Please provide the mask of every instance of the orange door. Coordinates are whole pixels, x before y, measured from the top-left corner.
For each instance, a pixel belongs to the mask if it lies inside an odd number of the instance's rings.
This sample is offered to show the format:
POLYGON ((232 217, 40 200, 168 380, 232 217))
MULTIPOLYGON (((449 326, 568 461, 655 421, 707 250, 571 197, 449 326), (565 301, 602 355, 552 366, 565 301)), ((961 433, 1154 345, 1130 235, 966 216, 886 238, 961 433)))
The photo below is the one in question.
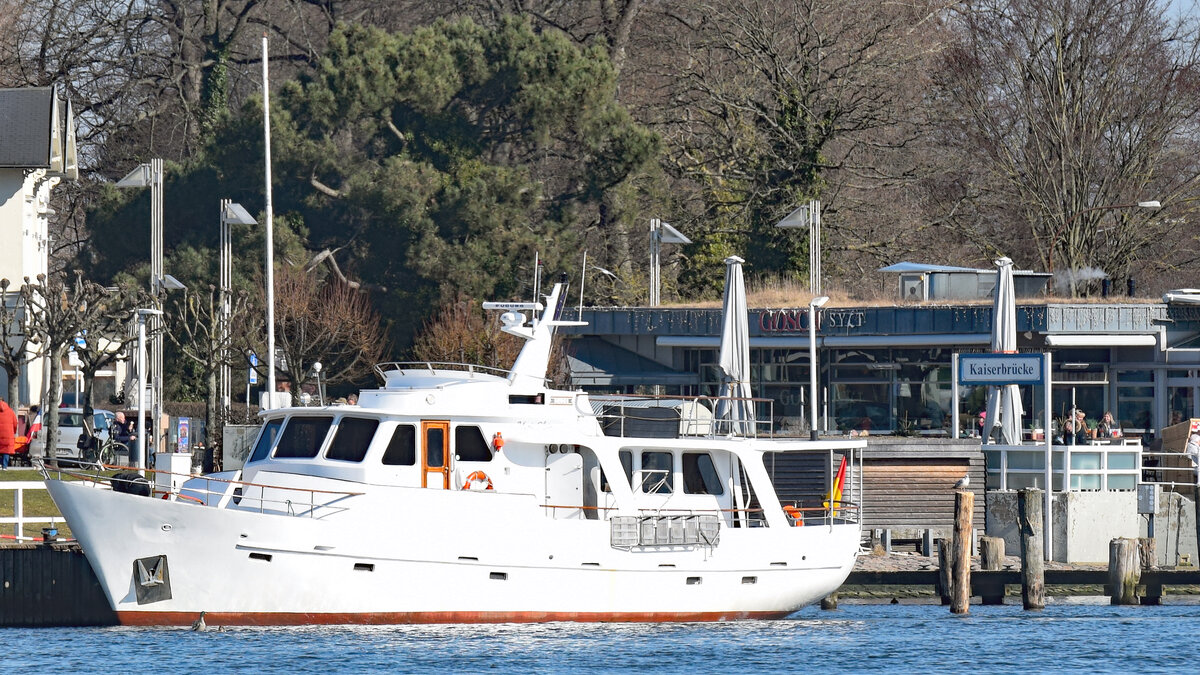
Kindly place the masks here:
POLYGON ((449 421, 422 421, 423 444, 422 459, 422 486, 440 489, 450 489, 449 444, 449 421))

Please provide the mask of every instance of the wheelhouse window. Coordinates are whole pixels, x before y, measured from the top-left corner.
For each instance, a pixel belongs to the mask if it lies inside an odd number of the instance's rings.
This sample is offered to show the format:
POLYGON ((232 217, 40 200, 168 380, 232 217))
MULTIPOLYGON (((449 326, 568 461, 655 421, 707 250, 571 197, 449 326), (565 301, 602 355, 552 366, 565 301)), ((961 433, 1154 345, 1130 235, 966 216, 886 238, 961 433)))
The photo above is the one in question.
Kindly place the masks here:
POLYGON ((379 423, 378 419, 343 417, 338 424, 328 450, 325 455, 327 459, 352 462, 361 462, 365 456, 379 423))
POLYGON ((315 458, 319 451, 333 422, 333 417, 293 417, 286 426, 274 454, 275 458, 315 458))
POLYGON ((263 460, 267 457, 278 435, 283 423, 282 419, 273 419, 266 422, 264 426, 254 449, 247 463, 263 460))
POLYGON ((395 429, 382 460, 383 465, 402 466, 408 466, 415 465, 416 455, 416 431, 413 425, 399 424, 395 429))
POLYGON ((648 493, 668 494, 673 492, 673 471, 672 452, 652 452, 648 451, 641 453, 641 492, 648 493))
POLYGON ((492 460, 492 454, 480 429, 476 426, 460 426, 455 429, 455 446, 454 453, 457 459, 461 461, 488 462, 492 460))
POLYGON ((717 472, 711 455, 707 453, 699 453, 687 452, 682 454, 683 484, 685 494, 697 494, 720 495, 724 494, 724 487, 717 472))

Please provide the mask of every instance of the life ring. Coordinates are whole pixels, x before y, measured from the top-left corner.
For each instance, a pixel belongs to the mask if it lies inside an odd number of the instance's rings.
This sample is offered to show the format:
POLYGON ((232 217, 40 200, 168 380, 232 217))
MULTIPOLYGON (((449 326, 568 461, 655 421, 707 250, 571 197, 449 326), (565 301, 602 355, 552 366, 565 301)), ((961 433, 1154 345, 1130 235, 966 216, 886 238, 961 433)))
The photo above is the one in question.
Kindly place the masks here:
POLYGON ((803 526, 803 513, 799 508, 790 505, 786 505, 782 507, 785 514, 792 522, 792 526, 803 526))
POLYGON ((468 475, 461 488, 464 490, 493 490, 493 485, 491 480, 485 472, 477 470, 468 475))

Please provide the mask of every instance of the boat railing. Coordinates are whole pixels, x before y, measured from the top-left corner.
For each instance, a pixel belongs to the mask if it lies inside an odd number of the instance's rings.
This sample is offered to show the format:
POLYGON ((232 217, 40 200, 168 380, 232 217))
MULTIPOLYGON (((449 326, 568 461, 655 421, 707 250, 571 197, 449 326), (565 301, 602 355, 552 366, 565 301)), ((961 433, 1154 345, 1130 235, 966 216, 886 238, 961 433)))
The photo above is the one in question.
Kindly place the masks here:
POLYGON ((386 374, 390 372, 397 372, 402 375, 409 371, 432 374, 438 371, 461 371, 470 374, 487 374, 505 378, 509 377, 511 371, 499 368, 456 362, 412 361, 396 361, 376 364, 373 369, 382 381, 387 382, 386 374))
POLYGON ((70 478, 89 483, 100 488, 214 508, 231 508, 298 517, 323 518, 349 509, 348 500, 364 493, 264 484, 203 475, 196 475, 116 465, 85 464, 68 468, 61 465, 50 467, 41 462, 34 462, 44 478, 70 478))
POLYGON ((605 435, 619 437, 677 438, 682 437, 772 437, 773 399, 710 396, 590 394, 588 398, 591 408, 590 413, 596 417, 605 435), (742 410, 750 413, 746 419, 721 418, 716 415, 724 401, 731 410, 742 410), (759 415, 759 411, 766 411, 764 416, 759 415))

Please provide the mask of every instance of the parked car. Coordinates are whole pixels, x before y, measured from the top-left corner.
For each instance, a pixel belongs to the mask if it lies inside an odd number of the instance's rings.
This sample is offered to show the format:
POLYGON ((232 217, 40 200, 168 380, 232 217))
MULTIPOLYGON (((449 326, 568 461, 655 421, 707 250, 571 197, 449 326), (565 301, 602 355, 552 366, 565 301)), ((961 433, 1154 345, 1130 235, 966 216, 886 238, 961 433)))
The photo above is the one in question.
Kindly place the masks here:
MULTIPOLYGON (((84 416, 82 408, 59 408, 58 412, 59 420, 59 436, 55 456, 60 459, 80 459, 80 452, 77 443, 84 431, 83 424, 84 416)), ((115 419, 115 414, 107 410, 93 409, 93 433, 102 438, 107 438, 108 430, 115 419)), ((39 435, 30 441, 30 451, 33 456, 43 455, 45 444, 45 421, 43 416, 43 427, 39 435)))

